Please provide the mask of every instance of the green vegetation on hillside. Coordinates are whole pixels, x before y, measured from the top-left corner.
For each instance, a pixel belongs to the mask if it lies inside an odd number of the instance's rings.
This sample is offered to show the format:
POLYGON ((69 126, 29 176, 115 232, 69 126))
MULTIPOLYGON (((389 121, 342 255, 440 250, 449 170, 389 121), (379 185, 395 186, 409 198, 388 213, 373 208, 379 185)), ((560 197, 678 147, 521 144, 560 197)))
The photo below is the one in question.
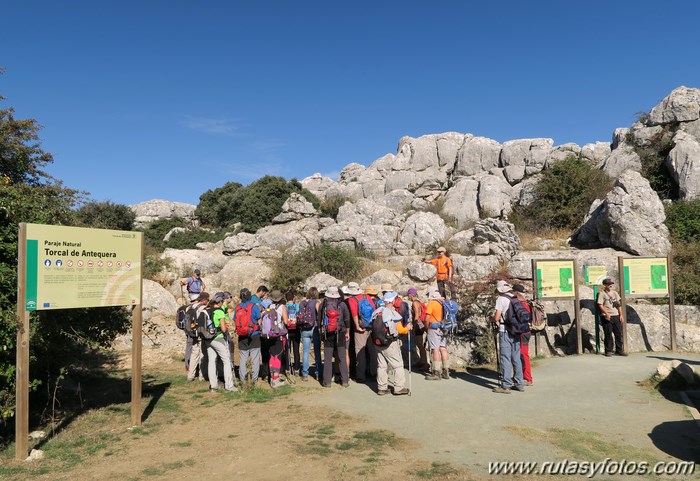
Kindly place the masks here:
POLYGON ((666 206, 666 224, 671 235, 673 263, 675 302, 681 304, 700 305, 700 198, 686 201, 682 200, 676 201, 666 206))

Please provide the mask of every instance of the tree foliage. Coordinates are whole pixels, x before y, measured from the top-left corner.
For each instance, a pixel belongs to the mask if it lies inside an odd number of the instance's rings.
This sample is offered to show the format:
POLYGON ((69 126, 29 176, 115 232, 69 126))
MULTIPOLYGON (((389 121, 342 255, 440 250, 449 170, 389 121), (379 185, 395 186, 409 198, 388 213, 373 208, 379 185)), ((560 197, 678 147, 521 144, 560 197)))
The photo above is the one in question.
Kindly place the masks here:
POLYGON ((292 192, 300 193, 318 209, 321 205, 317 198, 307 190, 295 179, 288 181, 281 177, 267 175, 246 186, 232 182, 228 182, 223 186, 213 190, 209 190, 200 196, 200 201, 195 212, 202 224, 216 228, 229 228, 240 222, 242 231, 249 232, 254 232, 258 229, 271 223, 272 219, 282 211, 282 206, 292 192))
MULTIPOLYGON (((40 127, 34 119, 22 120, 15 119, 13 109, 0 109, 0 441, 8 434, 6 422, 14 415, 15 368, 17 284, 18 224, 23 222, 58 225, 77 225, 75 206, 83 202, 85 194, 66 187, 59 181, 45 174, 41 169, 53 160, 51 155, 41 149, 38 134, 40 127)), ((34 389, 42 383, 51 383, 61 371, 75 363, 80 363, 86 352, 95 347, 107 345, 117 334, 126 330, 130 318, 123 308, 92 308, 36 313, 32 313, 30 320, 30 383, 34 389)), ((40 403, 45 394, 44 390, 40 390, 30 397, 32 403, 40 403)), ((98 213, 93 212, 91 219, 96 223, 103 221, 98 213)))
POLYGON ((77 225, 86 227, 119 230, 132 230, 135 219, 135 214, 128 206, 120 204, 115 204, 109 201, 102 202, 92 201, 81 206, 76 212, 76 221, 77 225))

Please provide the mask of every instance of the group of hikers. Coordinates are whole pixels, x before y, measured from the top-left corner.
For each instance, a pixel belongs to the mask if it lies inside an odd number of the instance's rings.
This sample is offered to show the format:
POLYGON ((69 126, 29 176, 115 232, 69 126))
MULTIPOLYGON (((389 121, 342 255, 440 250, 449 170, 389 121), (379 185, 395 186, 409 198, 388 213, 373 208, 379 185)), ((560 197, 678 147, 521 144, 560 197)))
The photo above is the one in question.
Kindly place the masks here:
MULTIPOLYGON (((322 293, 313 286, 301 298, 295 293, 259 286, 254 294, 247 288, 241 289, 236 302, 230 292, 207 293, 199 270, 195 269, 193 276, 181 279, 181 286, 186 286, 190 302, 177 309, 176 324, 186 332, 185 366, 188 380, 207 379, 213 392, 218 390, 219 378, 223 378, 225 391, 236 391, 234 353, 238 349, 239 365, 237 375, 241 384, 255 384, 260 377, 274 389, 296 380, 297 374, 303 382, 313 376, 323 387, 331 387, 337 371, 341 386, 348 387, 351 376, 358 384, 376 378, 378 394, 406 395, 410 393, 404 369, 424 373, 427 380, 450 379, 447 341, 456 328, 458 305, 453 294, 447 300, 445 288, 451 284, 453 273, 452 264, 443 247, 439 248, 437 258, 426 262, 438 267, 438 288, 427 291, 425 302, 419 300, 417 288, 409 288, 403 297, 389 285, 361 287, 353 281, 342 287, 330 286, 322 293), (314 371, 309 367, 312 346, 315 358, 314 371), (389 373, 393 374, 392 391, 389 385, 389 373)), ((499 385, 492 391, 506 394, 533 385, 528 347, 533 323, 538 330, 544 327, 544 311, 541 304, 524 298, 525 286, 500 280, 494 288, 498 295, 492 320, 496 339, 499 385)), ((612 337, 608 331, 615 331, 617 353, 622 353, 617 336, 620 315, 612 310, 616 294, 610 290, 611 280, 606 278, 606 297, 598 300, 605 315, 606 354, 612 350, 612 337)))

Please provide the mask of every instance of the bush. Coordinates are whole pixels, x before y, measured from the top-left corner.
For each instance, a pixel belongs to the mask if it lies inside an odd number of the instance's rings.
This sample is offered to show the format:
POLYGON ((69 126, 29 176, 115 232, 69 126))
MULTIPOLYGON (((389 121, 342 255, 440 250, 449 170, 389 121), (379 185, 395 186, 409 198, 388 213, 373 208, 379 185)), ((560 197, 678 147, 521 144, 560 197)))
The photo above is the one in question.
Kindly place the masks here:
POLYGON ((200 197, 200 203, 195 211, 195 215, 201 220, 202 224, 216 228, 228 228, 237 223, 241 223, 241 229, 246 232, 254 233, 258 229, 271 223, 272 219, 282 211, 282 206, 292 192, 299 193, 312 203, 316 209, 320 209, 320 202, 312 193, 302 187, 300 183, 295 179, 288 181, 281 177, 265 176, 244 187, 239 184, 230 182, 219 188, 208 191, 200 197))
POLYGON ((635 142, 634 136, 631 133, 627 135, 626 142, 632 146, 639 157, 642 165, 640 174, 648 180, 652 189, 657 192, 661 199, 678 199, 679 195, 678 187, 667 167, 666 163, 666 159, 673 146, 672 139, 674 134, 678 127, 676 124, 668 124, 663 126, 662 130, 650 139, 649 145, 643 146, 635 142))
POLYGON ((157 252, 162 252, 167 246, 163 239, 169 231, 176 227, 187 227, 187 222, 183 219, 174 217, 176 218, 164 218, 153 221, 149 223, 142 228, 145 244, 154 248, 157 252))
POLYGON ((602 198, 609 192, 612 186, 612 181, 606 173, 596 168, 592 162, 577 157, 572 155, 543 171, 541 179, 535 188, 534 200, 530 205, 515 209, 510 219, 517 227, 532 232, 538 232, 543 230, 564 228, 573 230, 580 225, 594 200, 602 198))
POLYGON ((174 233, 165 244, 168 248, 183 249, 191 249, 196 248, 196 244, 202 242, 217 242, 223 239, 226 233, 226 232, 222 230, 214 231, 202 229, 189 229, 185 231, 174 233))
POLYGON ((326 244, 308 248, 295 253, 286 255, 274 261, 271 282, 272 286, 285 292, 299 290, 306 279, 319 272, 324 272, 339 279, 351 280, 358 276, 368 255, 364 250, 348 250, 326 244))
POLYGON ((128 231, 132 230, 136 215, 128 206, 120 204, 115 204, 109 201, 101 202, 92 201, 78 208, 75 215, 77 225, 83 227, 107 229, 128 231))
POLYGON ((327 198, 320 202, 320 206, 319 209, 321 216, 333 218, 335 220, 337 220, 337 216, 340 208, 348 199, 345 197, 342 196, 338 197, 333 197, 327 198))
POLYGON ((669 230, 672 237, 681 240, 690 242, 691 241, 700 242, 700 198, 690 200, 676 201, 666 206, 666 219, 665 223, 669 230))
POLYGON ((672 242, 672 267, 674 290, 674 300, 677 304, 692 305, 700 305, 700 241, 689 242, 682 240, 674 239, 672 242))

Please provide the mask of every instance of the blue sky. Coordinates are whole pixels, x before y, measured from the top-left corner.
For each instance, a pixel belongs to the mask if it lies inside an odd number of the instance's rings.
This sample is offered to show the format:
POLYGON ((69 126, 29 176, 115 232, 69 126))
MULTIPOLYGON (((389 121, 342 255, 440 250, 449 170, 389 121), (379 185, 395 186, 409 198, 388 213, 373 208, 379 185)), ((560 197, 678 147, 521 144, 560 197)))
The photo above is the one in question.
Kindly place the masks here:
POLYGON ((334 176, 351 161, 366 165, 395 149, 401 137, 453 131, 485 136, 501 141, 531 137, 552 137, 555 143, 609 141, 614 128, 631 125, 637 112, 648 110, 677 86, 700 87, 697 29, 700 1, 609 1, 380 1, 368 2, 294 1, 24 1, 5 2, 0 33, 0 66, 7 68, 0 80, 0 94, 8 98, 0 106, 14 106, 17 118, 35 118, 44 126, 40 139, 55 159, 48 171, 71 187, 90 192, 93 199, 129 204, 157 198, 196 204, 201 193, 232 180, 246 184, 267 173, 301 179, 316 172, 334 176))

